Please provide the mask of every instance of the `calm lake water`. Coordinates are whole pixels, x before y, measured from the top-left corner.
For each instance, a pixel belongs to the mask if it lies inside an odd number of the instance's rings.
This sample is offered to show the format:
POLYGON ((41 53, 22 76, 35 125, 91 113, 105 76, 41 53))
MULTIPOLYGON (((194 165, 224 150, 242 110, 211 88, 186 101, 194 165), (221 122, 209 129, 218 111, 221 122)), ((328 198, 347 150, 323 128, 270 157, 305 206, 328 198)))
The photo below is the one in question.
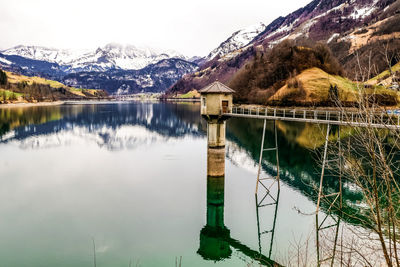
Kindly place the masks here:
MULTIPOLYGON (((226 168, 224 185, 207 177, 207 158, 206 123, 200 118, 200 105, 185 103, 124 103, 74 104, 44 107, 0 109, 0 266, 14 267, 31 266, 93 266, 93 240, 95 241, 97 266, 131 266, 162 266, 175 266, 175 258, 182 256, 182 266, 245 266, 249 263, 255 263, 260 246, 263 255, 269 256, 271 234, 263 235, 259 244, 255 196, 256 176, 262 130, 262 120, 230 119, 227 124, 226 168), (202 237, 207 217, 215 207, 208 203, 206 198, 219 197, 218 211, 222 213, 223 223, 228 231, 223 242, 215 243, 218 237, 202 237), (215 255, 215 244, 219 246, 220 254, 215 255)), ((282 181, 278 209, 265 207, 257 211, 261 230, 269 230, 276 220, 271 258, 282 263, 297 241, 309 238, 313 242, 315 217, 297 212, 311 213, 315 211, 315 193, 310 185, 319 181, 319 171, 312 148, 321 144, 323 129, 313 125, 281 122, 278 126, 281 175, 282 181)), ((265 175, 273 175, 275 158, 267 154, 262 164, 265 175)), ((357 195, 345 187, 344 196, 347 203, 357 203, 357 195)), ((273 126, 268 124, 267 146, 273 146, 273 126)))

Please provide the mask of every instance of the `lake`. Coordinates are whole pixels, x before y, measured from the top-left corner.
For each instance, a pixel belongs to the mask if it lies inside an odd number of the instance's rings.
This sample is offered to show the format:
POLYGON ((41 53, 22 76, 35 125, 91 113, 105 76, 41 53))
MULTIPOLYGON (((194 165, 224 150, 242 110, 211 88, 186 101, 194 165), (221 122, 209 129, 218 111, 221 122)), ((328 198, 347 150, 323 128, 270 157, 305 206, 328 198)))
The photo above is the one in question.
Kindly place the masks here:
MULTIPOLYGON (((256 208, 255 189, 263 121, 233 118, 227 122, 227 134, 225 178, 222 182, 207 176, 207 156, 206 123, 200 118, 200 105, 196 103, 119 102, 113 103, 67 104, 58 106, 0 109, 0 266, 14 267, 31 266, 94 266, 94 253, 97 266, 175 266, 176 259, 182 258, 182 266, 245 266, 258 263, 258 251, 282 265, 298 243, 310 239, 310 255, 314 255, 315 216, 308 215, 315 211, 316 195, 311 185, 319 182, 319 167, 314 148, 321 147, 324 131, 323 127, 300 123, 277 123, 281 177, 281 187, 278 206, 256 208), (226 229, 224 236, 203 236, 208 216, 217 216, 226 229), (271 252, 271 234, 262 235, 259 243, 258 232, 271 229, 275 225, 271 252), (215 253, 215 246, 221 251, 215 253)), ((275 175, 275 159, 271 153, 264 157, 262 169, 265 175, 275 175)), ((361 197, 345 186, 343 194, 346 203, 356 203, 361 197)), ((269 122, 267 126, 266 146, 273 146, 273 127, 269 122)))

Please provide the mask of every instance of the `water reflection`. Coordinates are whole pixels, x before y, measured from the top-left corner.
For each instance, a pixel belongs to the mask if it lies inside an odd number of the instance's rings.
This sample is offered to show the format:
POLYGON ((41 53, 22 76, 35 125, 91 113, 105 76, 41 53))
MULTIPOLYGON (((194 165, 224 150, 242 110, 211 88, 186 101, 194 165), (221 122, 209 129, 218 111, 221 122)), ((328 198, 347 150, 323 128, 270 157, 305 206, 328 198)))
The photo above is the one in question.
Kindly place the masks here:
POLYGON ((207 176, 207 217, 206 221, 207 223, 200 232, 200 247, 197 253, 201 255, 206 260, 218 261, 229 258, 232 253, 229 242, 230 236, 230 231, 224 224, 224 176, 220 177, 207 176))
POLYGON ((254 250, 231 237, 231 233, 228 227, 225 226, 224 219, 225 176, 224 171, 224 162, 221 163, 221 154, 225 152, 225 148, 213 149, 208 147, 207 162, 207 201, 206 224, 200 231, 200 246, 197 252, 204 260, 221 261, 230 258, 232 254, 232 248, 243 254, 253 260, 265 266, 281 266, 270 259, 272 250, 274 231, 276 219, 278 203, 277 202, 273 220, 273 226, 269 254, 268 258, 262 254, 261 234, 267 233, 260 231, 259 214, 259 209, 266 206, 260 206, 256 195, 257 223, 259 246, 259 251, 254 250), (217 165, 212 159, 216 159, 217 165))
MULTIPOLYGON (((206 159, 205 140, 206 125, 200 118, 199 105, 166 103, 116 103, 110 104, 68 105, 19 109, 0 109, 0 150, 1 214, 6 220, 0 220, 0 231, 2 235, 0 255, 15 263, 4 266, 62 266, 52 248, 59 244, 59 251, 72 251, 65 258, 65 266, 89 266, 91 262, 83 264, 79 261, 88 255, 86 244, 91 234, 101 236, 108 232, 103 245, 111 248, 99 255, 99 261, 109 261, 104 266, 115 266, 116 257, 123 267, 129 264, 126 257, 144 255, 144 266, 161 266, 184 251, 183 262, 190 262, 187 266, 224 265, 244 265, 236 253, 266 265, 271 264, 272 240, 276 254, 281 253, 292 239, 291 232, 296 230, 299 235, 306 234, 313 222, 294 212, 292 203, 308 207, 312 212, 315 193, 313 185, 319 182, 319 168, 310 149, 310 143, 318 144, 320 129, 304 124, 280 123, 278 136, 283 200, 277 214, 275 206, 267 212, 254 204, 254 189, 256 176, 251 173, 259 158, 262 120, 230 119, 227 124, 227 165, 231 175, 225 179, 225 153, 218 149, 208 149, 206 159), (21 251, 21 246, 37 258, 33 265, 28 253, 25 265, 15 256, 6 256, 9 251, 21 251), (53 253, 53 264, 45 264, 40 259, 53 253), (35 245, 40 237, 48 241, 41 250, 35 245), (24 230, 33 237, 16 236, 24 230), (277 234, 269 233, 261 237, 262 232, 271 231, 271 226, 277 234), (65 242, 65 236, 71 237, 70 243, 65 242), (206 209, 206 224, 202 223, 206 209), (39 252, 32 252, 32 248, 37 248, 39 252), (81 244, 77 248, 70 244, 81 244), (52 225, 54 219, 60 220, 52 225), (207 161, 207 176, 205 167, 207 161)), ((343 196, 345 205, 357 210, 358 194, 349 188, 345 188, 343 196)), ((274 175, 275 158, 268 158, 267 153, 261 166, 267 174, 274 175)), ((266 137, 266 147, 273 146, 273 129, 271 124, 266 137)), ((325 188, 332 191, 338 185, 333 181, 325 188)))
MULTIPOLYGON (((113 151, 127 149, 133 149, 148 144, 162 142, 171 139, 178 139, 187 136, 200 137, 205 135, 206 126, 199 116, 199 105, 190 103, 149 103, 137 102, 129 103, 82 105, 69 105, 42 107, 0 109, 0 143, 16 142, 22 149, 36 149, 66 146, 75 143, 86 144, 90 142, 102 148, 113 151)), ((281 177, 284 182, 294 188, 313 201, 316 201, 315 187, 319 182, 319 166, 312 149, 322 144, 324 129, 312 124, 279 122, 278 127, 279 131, 278 138, 280 156, 281 177)), ((262 120, 236 119, 229 120, 226 127, 228 143, 227 157, 233 159, 246 153, 253 163, 257 161, 259 154, 260 137, 262 132, 262 120)), ((344 210, 348 209, 348 214, 353 214, 358 208, 358 204, 363 198, 350 185, 343 188, 344 210)), ((269 175, 275 175, 275 159, 266 156, 262 167, 269 175)), ((266 146, 273 146, 273 124, 269 124, 266 140, 266 146)), ((326 191, 337 191, 338 183, 332 179, 326 186, 326 191)), ((214 159, 209 162, 208 166, 217 161, 214 159)), ((351 222, 352 217, 345 219, 351 222)))
POLYGON ((22 147, 35 148, 51 147, 70 143, 80 138, 92 141, 102 147, 112 150, 117 150, 127 148, 134 148, 138 145, 154 142, 160 139, 180 138, 186 135, 199 136, 204 135, 203 126, 198 114, 199 107, 195 104, 149 103, 136 103, 105 104, 89 105, 67 105, 52 107, 36 107, 32 109, 0 109, 0 119, 1 125, 0 142, 4 143, 17 140, 21 142, 22 147))
MULTIPOLYGON (((324 125, 314 125, 305 123, 285 122, 278 122, 278 141, 280 164, 280 173, 281 181, 316 203, 318 195, 317 190, 320 179, 320 164, 315 151, 323 142, 323 133, 326 132, 324 125)), ((254 162, 259 158, 260 146, 263 121, 259 120, 239 119, 233 119, 228 121, 227 130, 228 139, 233 140, 238 147, 245 149, 254 162)), ((357 223, 352 217, 345 214, 357 214, 363 198, 360 192, 356 191, 351 184, 345 184, 342 190, 343 198, 343 208, 344 220, 351 223, 357 223)), ((262 165, 262 169, 269 175, 276 175, 275 159, 273 153, 264 155, 262 165)), ((325 194, 338 191, 339 183, 338 179, 326 179, 324 186, 325 194)), ((274 147, 273 122, 267 124, 267 129, 265 141, 265 147, 274 147)), ((325 210, 329 208, 329 204, 323 202, 322 207, 325 210)), ((331 135, 335 137, 337 129, 335 128, 331 135)), ((228 150, 228 157, 235 157, 230 155, 228 150)), ((344 132, 341 136, 347 136, 344 132)))

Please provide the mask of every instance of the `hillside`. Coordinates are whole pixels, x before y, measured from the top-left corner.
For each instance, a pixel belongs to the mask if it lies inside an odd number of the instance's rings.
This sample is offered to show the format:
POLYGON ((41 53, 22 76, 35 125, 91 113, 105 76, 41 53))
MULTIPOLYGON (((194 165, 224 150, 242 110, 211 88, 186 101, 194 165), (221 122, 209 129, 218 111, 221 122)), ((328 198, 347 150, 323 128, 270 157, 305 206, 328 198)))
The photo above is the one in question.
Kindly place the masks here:
POLYGON ((349 79, 336 75, 331 75, 318 68, 312 68, 304 71, 298 75, 288 80, 286 84, 269 97, 266 103, 275 103, 280 104, 282 103, 311 106, 326 106, 333 105, 332 96, 332 88, 336 86, 338 90, 337 95, 344 105, 351 105, 358 101, 361 92, 367 95, 375 94, 379 102, 386 105, 395 105, 398 101, 399 94, 392 90, 387 89, 381 86, 376 86, 372 88, 364 88, 362 84, 351 81, 349 79))
POLYGON ((400 62, 395 65, 390 68, 390 69, 383 71, 383 72, 367 81, 367 84, 372 85, 379 85, 388 86, 398 90, 399 89, 400 73, 400 62))
POLYGON ((1 82, 0 87, 0 103, 19 102, 28 102, 49 101, 78 99, 96 99, 108 97, 108 94, 103 90, 85 89, 81 89, 67 86, 59 82, 39 77, 30 77, 10 72, 0 70, 1 73, 7 77, 5 81, 1 82))
MULTIPOLYGON (((248 68, 254 65, 261 55, 267 55, 275 47, 285 41, 293 42, 294 46, 314 48, 316 43, 323 44, 329 47, 341 68, 342 73, 327 73, 338 74, 351 80, 365 80, 365 74, 370 66, 372 76, 386 70, 389 64, 393 66, 398 62, 400 51, 400 1, 388 0, 336 0, 332 1, 324 0, 315 0, 306 6, 284 17, 279 17, 271 23, 247 45, 229 53, 212 58, 201 65, 197 72, 185 76, 168 90, 167 94, 183 93, 193 90, 198 90, 217 79, 223 83, 235 86, 238 78, 248 68)), ((291 76, 284 70, 284 78, 278 69, 275 74, 281 84, 261 79, 259 80, 250 79, 249 83, 259 83, 258 90, 274 89, 275 92, 291 76)), ((259 98, 254 95, 253 84, 246 92, 238 97, 245 101, 259 98)), ((268 69, 268 58, 262 64, 266 64, 263 69, 268 69)), ((298 74, 298 68, 303 72, 304 67, 295 68, 298 74)), ((309 67, 321 67, 316 65, 309 67)), ((243 87, 249 84, 242 84, 243 87)))

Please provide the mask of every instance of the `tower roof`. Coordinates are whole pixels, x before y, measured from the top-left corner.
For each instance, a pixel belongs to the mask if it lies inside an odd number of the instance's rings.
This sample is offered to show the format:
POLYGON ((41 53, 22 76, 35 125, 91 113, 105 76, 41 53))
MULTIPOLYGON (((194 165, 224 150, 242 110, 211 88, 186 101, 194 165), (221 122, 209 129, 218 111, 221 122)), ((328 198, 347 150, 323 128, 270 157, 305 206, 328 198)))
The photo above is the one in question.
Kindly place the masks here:
POLYGON ((234 90, 225 85, 218 81, 216 81, 198 91, 201 93, 220 93, 231 94, 235 92, 234 90))

